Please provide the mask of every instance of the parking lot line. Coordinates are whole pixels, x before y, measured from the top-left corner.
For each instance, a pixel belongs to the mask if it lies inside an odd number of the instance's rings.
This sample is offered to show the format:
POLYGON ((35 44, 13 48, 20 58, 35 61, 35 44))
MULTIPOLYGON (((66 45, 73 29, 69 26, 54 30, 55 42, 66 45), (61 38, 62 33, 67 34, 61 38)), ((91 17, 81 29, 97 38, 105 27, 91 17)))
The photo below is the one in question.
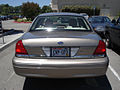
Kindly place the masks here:
POLYGON ((120 76, 119 75, 111 65, 109 65, 109 67, 110 69, 117 78, 120 82, 120 76))
POLYGON ((9 78, 8 78, 6 82, 7 82, 12 78, 15 73, 13 72, 9 78))

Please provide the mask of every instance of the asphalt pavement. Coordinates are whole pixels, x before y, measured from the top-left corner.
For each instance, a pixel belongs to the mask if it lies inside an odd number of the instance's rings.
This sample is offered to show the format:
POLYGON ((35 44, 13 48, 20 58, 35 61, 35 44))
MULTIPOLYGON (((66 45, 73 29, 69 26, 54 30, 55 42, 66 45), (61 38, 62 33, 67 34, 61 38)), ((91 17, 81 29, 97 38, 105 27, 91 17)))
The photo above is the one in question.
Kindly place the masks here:
POLYGON ((12 60, 14 56, 15 52, 15 44, 12 45, 0 53, 0 72, 0 90, 120 90, 120 82, 119 78, 120 74, 120 67, 118 67, 120 62, 120 55, 119 55, 112 50, 108 49, 107 50, 108 56, 110 60, 110 64, 108 69, 106 75, 104 76, 93 78, 86 78, 68 79, 51 79, 29 78, 22 77, 15 74, 12 65, 12 60))
MULTIPOLYGON (((24 34, 24 32, 26 32, 28 27, 29 28, 29 26, 30 24, 23 24, 23 23, 20 23, 20 24, 19 23, 14 23, 14 21, 13 20, 2 21, 3 28, 4 30, 8 30, 9 31, 10 29, 14 29, 14 32, 8 34, 6 34, 4 36, 2 34, 0 35, 0 62, 3 62, 3 63, 0 63, 0 90, 17 90, 17 89, 15 89, 16 86, 20 85, 16 82, 17 81, 17 78, 15 78, 15 82, 8 82, 12 80, 12 76, 14 75, 13 68, 12 68, 12 62, 11 61, 12 60, 13 56, 11 57, 11 55, 9 56, 9 54, 12 54, 12 52, 14 52, 14 50, 11 51, 11 50, 8 49, 8 52, 4 53, 5 50, 7 50, 7 48, 11 47, 11 45, 19 39, 19 37, 21 37, 24 34), (14 88, 11 87, 10 85, 12 84, 7 84, 7 83, 14 83, 15 86, 14 86, 14 88), (12 89, 9 89, 9 88, 12 88, 12 89), (16 85, 17 83, 18 85, 16 85), (6 88, 6 86, 8 87, 6 88), (2 59, 2 58, 4 58, 2 59), (3 60, 3 61, 2 61, 3 60)), ((20 79, 19 77, 18 79, 20 79)), ((21 83, 20 81, 19 83, 21 83)), ((17 76, 16 76, 17 77, 17 76)), ((20 80, 21 81, 21 80, 20 80)), ((22 90, 22 89, 21 90, 22 90)))
POLYGON ((7 30, 7 32, 6 33, 10 32, 12 33, 7 34, 4 35, 3 33, 3 36, 1 32, 0 34, 0 52, 10 45, 16 41, 17 41, 18 38, 23 35, 23 33, 27 31, 31 24, 32 23, 15 23, 14 20, 5 20, 7 21, 2 21, 2 26, 3 30, 7 30), (12 28, 12 32, 11 31, 12 28))
POLYGON ((15 23, 14 20, 9 20, 5 21, 2 21, 3 28, 6 29, 10 29, 8 30, 12 29, 19 30, 23 30, 23 32, 26 32, 30 26, 32 24, 30 23, 15 23))

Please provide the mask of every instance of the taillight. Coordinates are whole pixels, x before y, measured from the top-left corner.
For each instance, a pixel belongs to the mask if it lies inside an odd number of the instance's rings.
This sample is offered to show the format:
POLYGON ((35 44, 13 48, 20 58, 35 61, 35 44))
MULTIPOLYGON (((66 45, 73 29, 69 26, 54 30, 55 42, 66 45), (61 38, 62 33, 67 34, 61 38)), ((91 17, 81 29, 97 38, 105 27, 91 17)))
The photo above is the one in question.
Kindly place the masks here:
POLYGON ((27 55, 28 54, 25 48, 24 47, 23 42, 22 44, 22 40, 21 40, 17 42, 16 45, 16 54, 22 54, 27 55))
POLYGON ((106 46, 104 42, 100 40, 98 45, 94 53, 94 55, 101 55, 106 53, 106 46))

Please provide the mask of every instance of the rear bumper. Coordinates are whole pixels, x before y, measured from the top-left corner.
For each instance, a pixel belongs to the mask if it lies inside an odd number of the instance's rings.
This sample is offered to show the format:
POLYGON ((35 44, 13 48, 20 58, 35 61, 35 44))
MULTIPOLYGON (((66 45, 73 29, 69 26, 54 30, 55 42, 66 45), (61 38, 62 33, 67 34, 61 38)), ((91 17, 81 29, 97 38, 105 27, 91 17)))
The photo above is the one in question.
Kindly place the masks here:
POLYGON ((16 73, 16 74, 27 77, 35 77, 52 78, 69 78, 86 77, 91 77, 105 75, 108 65, 109 61, 107 57, 106 58, 92 59, 63 59, 65 60, 61 59, 32 59, 18 58, 14 58, 13 61, 13 66, 16 73))

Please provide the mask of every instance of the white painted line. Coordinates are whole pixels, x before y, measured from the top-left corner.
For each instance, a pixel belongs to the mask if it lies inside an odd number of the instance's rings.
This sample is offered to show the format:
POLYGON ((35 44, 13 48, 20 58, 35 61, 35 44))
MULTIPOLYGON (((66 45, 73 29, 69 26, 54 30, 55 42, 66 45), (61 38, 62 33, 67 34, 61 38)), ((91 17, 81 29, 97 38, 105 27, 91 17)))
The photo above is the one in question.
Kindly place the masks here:
POLYGON ((13 72, 6 82, 7 82, 12 78, 15 73, 13 72))
POLYGON ((109 67, 110 69, 117 78, 120 82, 120 76, 119 75, 110 64, 109 67))

